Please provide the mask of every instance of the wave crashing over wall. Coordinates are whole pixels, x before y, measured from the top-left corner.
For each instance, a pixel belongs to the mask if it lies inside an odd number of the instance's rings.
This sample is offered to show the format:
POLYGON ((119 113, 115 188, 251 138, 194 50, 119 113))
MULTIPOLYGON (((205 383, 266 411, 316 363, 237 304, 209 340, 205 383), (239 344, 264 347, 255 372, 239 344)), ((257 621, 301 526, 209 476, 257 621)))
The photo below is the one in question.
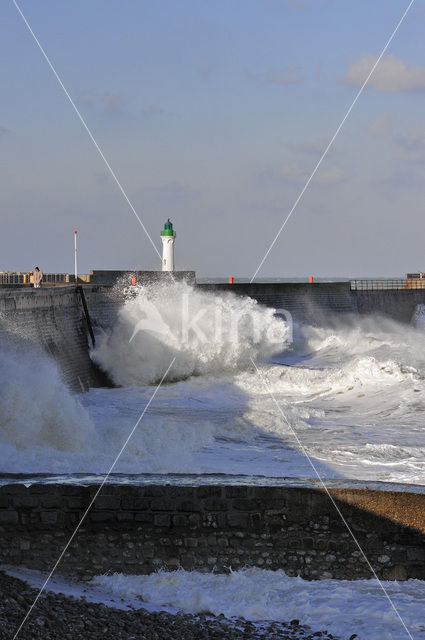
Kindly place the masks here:
POLYGON ((96 349, 92 353, 93 360, 112 377, 115 384, 123 386, 134 386, 154 383, 160 380, 173 358, 177 358, 167 378, 172 381, 181 380, 193 375, 218 375, 252 366, 251 359, 266 359, 284 349, 289 335, 288 325, 282 319, 275 316, 274 309, 263 307, 250 297, 239 297, 231 293, 212 293, 200 291, 184 283, 176 283, 171 285, 142 286, 129 295, 119 314, 118 321, 112 329, 98 337, 96 349))

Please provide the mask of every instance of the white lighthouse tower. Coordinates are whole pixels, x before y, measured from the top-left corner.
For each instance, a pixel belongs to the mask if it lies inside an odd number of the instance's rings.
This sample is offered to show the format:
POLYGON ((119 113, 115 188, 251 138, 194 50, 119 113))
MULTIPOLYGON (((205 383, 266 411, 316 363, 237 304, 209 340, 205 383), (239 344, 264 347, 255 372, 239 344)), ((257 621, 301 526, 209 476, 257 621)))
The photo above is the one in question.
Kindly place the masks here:
POLYGON ((174 271, 174 245, 176 234, 173 229, 173 225, 168 217, 168 221, 164 224, 164 228, 161 232, 161 237, 163 245, 162 271, 174 271))

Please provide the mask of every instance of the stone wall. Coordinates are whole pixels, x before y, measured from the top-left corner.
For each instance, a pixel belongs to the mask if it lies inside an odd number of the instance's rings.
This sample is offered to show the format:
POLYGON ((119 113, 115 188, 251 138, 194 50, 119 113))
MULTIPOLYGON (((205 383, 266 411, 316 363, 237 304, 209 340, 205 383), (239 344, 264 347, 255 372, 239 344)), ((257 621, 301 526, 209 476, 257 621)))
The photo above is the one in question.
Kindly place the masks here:
POLYGON ((401 322, 410 322, 417 305, 421 304, 425 305, 425 289, 412 290, 365 291, 356 291, 357 307, 358 312, 362 314, 377 314, 384 315, 401 322))
POLYGON ((350 287, 350 282, 337 282, 335 283, 252 283, 216 284, 197 284, 200 289, 207 291, 228 291, 239 295, 248 296, 267 306, 284 309, 290 312, 295 322, 303 322, 320 323, 331 314, 350 313, 357 313, 356 298, 350 287))
MULTIPOLYGON (((330 577, 352 579, 371 577, 371 571, 326 493, 312 488, 241 486, 138 486, 106 485, 97 500, 60 564, 59 572, 85 579, 102 572, 149 573, 160 568, 225 572, 247 566, 284 570, 290 575, 313 579, 330 577)), ((36 484, 29 486, 14 484, 0 487, 0 564, 21 565, 46 571, 53 565, 96 491, 97 486, 46 485, 36 484)), ((331 489, 333 497, 379 577, 387 579, 425 578, 425 496, 420 494, 372 491, 356 489, 331 489)))
POLYGON ((200 289, 207 291, 229 291, 239 295, 247 295, 267 306, 286 309, 290 312, 295 322, 304 323, 322 324, 329 322, 329 316, 344 314, 379 314, 403 322, 410 322, 417 304, 425 304, 425 289, 417 290, 390 290, 372 291, 352 290, 350 281, 344 282, 314 283, 271 283, 197 284, 200 289))
POLYGON ((35 289, 31 288, 14 289, 0 288, 0 345, 9 349, 13 344, 16 349, 31 350, 44 353, 53 358, 58 364, 64 380, 74 391, 81 392, 96 384, 97 374, 89 356, 87 327, 80 296, 74 286, 35 289))
POLYGON ((124 302, 124 296, 119 289, 111 286, 106 286, 86 285, 83 287, 92 324, 95 331, 111 329, 117 320, 119 310, 124 302))

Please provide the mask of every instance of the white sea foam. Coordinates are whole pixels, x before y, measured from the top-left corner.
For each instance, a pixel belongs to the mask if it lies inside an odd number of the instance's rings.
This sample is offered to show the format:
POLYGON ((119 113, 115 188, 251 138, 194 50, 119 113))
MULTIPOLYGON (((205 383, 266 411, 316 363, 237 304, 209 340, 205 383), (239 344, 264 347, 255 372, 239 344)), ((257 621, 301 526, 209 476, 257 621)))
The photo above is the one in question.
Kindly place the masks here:
POLYGON ((120 311, 118 321, 111 331, 99 336, 96 348, 92 353, 93 359, 110 374, 116 384, 127 386, 153 383, 160 379, 174 356, 176 360, 168 376, 168 380, 179 380, 194 375, 219 375, 249 366, 252 359, 264 359, 284 349, 288 335, 288 327, 282 319, 275 317, 273 309, 260 306, 255 300, 228 293, 215 294, 198 290, 184 283, 151 287, 140 287, 133 296, 129 297, 120 311))
POLYGON ((418 304, 415 309, 412 319, 412 323, 416 328, 423 329, 425 328, 425 305, 423 304, 418 304))
POLYGON ((76 397, 71 395, 65 384, 61 381, 56 364, 51 360, 39 354, 19 349, 7 349, 3 347, 0 351, 0 440, 3 448, 12 445, 19 450, 28 450, 37 447, 59 452, 75 452, 84 448, 94 429, 87 411, 83 408, 76 397))
MULTIPOLYGON (((143 606, 143 601, 158 608, 171 607, 190 613, 202 613, 223 614, 229 618, 238 616, 253 621, 288 621, 295 618, 311 626, 314 631, 326 629, 341 638, 347 638, 356 633, 359 640, 391 640, 405 637, 406 632, 376 580, 342 581, 332 580, 310 581, 288 577, 282 570, 272 571, 251 568, 224 575, 179 571, 169 573, 161 572, 145 576, 128 576, 121 574, 95 577, 89 585, 103 589, 108 597, 117 597, 136 606, 143 606)), ((423 622, 423 600, 425 596, 425 583, 418 580, 410 580, 404 583, 388 582, 384 584, 414 638, 425 638, 425 626, 423 622)))

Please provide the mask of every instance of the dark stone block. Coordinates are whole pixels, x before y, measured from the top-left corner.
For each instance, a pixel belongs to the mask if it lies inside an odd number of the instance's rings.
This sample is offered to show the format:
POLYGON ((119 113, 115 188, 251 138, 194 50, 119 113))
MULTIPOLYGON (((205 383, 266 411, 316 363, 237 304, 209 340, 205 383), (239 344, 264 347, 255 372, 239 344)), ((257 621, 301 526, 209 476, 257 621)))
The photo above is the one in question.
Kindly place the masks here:
POLYGON ((65 506, 65 502, 61 496, 57 495, 50 495, 46 496, 41 496, 39 501, 42 508, 53 509, 57 509, 65 506))
POLYGON ((213 498, 209 498, 205 500, 204 508, 208 511, 227 511, 228 509, 228 505, 227 501, 223 499, 213 498))
POLYGON ((222 486, 210 486, 201 486, 196 488, 196 498, 205 498, 212 497, 221 498, 223 490, 222 486))
MULTIPOLYGON (((0 494, 6 494, 12 496, 18 495, 19 494, 23 494, 27 493, 28 489, 24 485, 16 484, 12 484, 8 485, 0 486, 0 494)), ((40 487, 40 485, 31 485, 30 490, 34 487, 40 487)), ((43 487, 43 492, 47 491, 46 490, 46 486, 43 487)))
MULTIPOLYGON (((281 491, 280 492, 278 487, 252 487, 251 497, 254 499, 258 499, 265 504, 269 504, 271 500, 275 500, 283 497, 284 493, 283 495, 281 491)), ((286 489, 285 492, 286 495, 286 489)))
POLYGON ((421 580, 425 580, 425 567, 422 563, 421 565, 410 565, 406 568, 408 568, 408 578, 411 578, 421 580))
POLYGON ((120 497, 111 495, 99 495, 96 499, 93 506, 94 510, 120 510, 120 497))
POLYGON ((181 560, 180 560, 182 568, 187 571, 191 570, 196 566, 193 559, 193 556, 189 554, 185 554, 181 556, 181 560))
POLYGON ((245 486, 225 486, 224 489, 226 498, 230 499, 233 498, 243 499, 247 499, 249 494, 249 487, 245 486))
POLYGON ((241 529, 245 529, 249 523, 249 514, 245 513, 227 513, 227 522, 230 527, 237 527, 241 529))
POLYGON ((314 547, 316 550, 323 551, 327 549, 328 545, 328 541, 324 539, 317 539, 316 541, 315 539, 314 547))
POLYGON ((227 515, 225 512, 221 512, 216 514, 216 520, 218 528, 222 530, 226 527, 227 519, 227 515))
POLYGON ((313 549, 314 545, 314 541, 313 538, 304 538, 302 541, 302 545, 304 549, 309 550, 313 549))
POLYGON ((17 524, 19 519, 18 517, 18 513, 15 511, 1 511, 0 514, 0 524, 5 525, 13 524, 17 524))
POLYGON ((406 563, 419 564, 425 564, 425 549, 417 547, 407 548, 405 559, 406 563))
POLYGON ((134 517, 136 522, 151 523, 153 523, 154 517, 155 516, 151 513, 147 512, 136 512, 134 517))
POLYGON ((83 496, 86 492, 88 495, 88 491, 83 491, 87 489, 86 487, 82 487, 70 485, 64 485, 60 487, 60 495, 67 496, 83 496))
POLYGON ((189 512, 198 512, 201 510, 200 507, 199 502, 193 501, 183 501, 179 503, 181 504, 177 504, 177 511, 184 512, 184 511, 189 512))
POLYGON ((175 501, 168 498, 164 498, 160 499, 159 498, 155 498, 151 500, 150 507, 152 511, 160 511, 175 512, 175 501))
POLYGON ((261 514, 259 513, 253 513, 251 514, 250 515, 250 523, 253 529, 260 529, 262 525, 263 519, 261 514))
POLYGON ((13 506, 18 509, 21 508, 34 508, 40 505, 40 499, 36 496, 32 495, 18 495, 13 498, 13 506))
POLYGON ((261 511, 264 507, 264 503, 260 502, 262 501, 258 499, 234 498, 232 502, 234 509, 242 511, 261 511))
POLYGON ((172 519, 172 523, 174 527, 187 527, 188 525, 188 515, 179 514, 177 515, 173 515, 172 519))
POLYGON ((191 513, 188 517, 188 521, 190 529, 195 529, 199 527, 200 525, 200 514, 196 513, 191 513))
POLYGON ((90 513, 87 517, 91 522, 96 523, 110 522, 115 521, 116 516, 116 512, 112 511, 96 511, 90 513))
POLYGON ((158 513, 154 515, 154 525, 156 526, 169 528, 171 525, 171 517, 169 514, 163 513, 158 513))
POLYGON ((84 507, 88 508, 88 501, 83 498, 84 497, 78 496, 72 496, 66 498, 66 503, 69 509, 84 509, 84 507))
POLYGON ((100 485, 92 485, 88 487, 89 493, 92 498, 99 492, 99 493, 99 497, 104 496, 108 496, 119 495, 121 490, 120 486, 115 487, 114 485, 104 484, 102 487, 100 493, 99 490, 100 485))
POLYGON ((49 511, 47 512, 41 512, 40 515, 40 519, 43 524, 52 525, 53 525, 57 524, 58 520, 58 513, 53 511, 49 511))
POLYGON ((180 486, 166 486, 166 495, 170 498, 183 497, 181 498, 192 499, 196 490, 194 487, 180 486))
POLYGON ((198 542, 197 538, 185 538, 184 541, 184 546, 187 547, 191 548, 195 548, 198 546, 198 542))
POLYGON ((144 495, 150 497, 159 497, 164 496, 166 495, 167 487, 159 486, 147 486, 145 487, 144 488, 144 495))
POLYGON ((122 509, 127 510, 132 510, 136 511, 147 510, 150 506, 151 499, 150 498, 131 496, 123 496, 121 499, 121 503, 122 509))
POLYGON ((116 518, 118 522, 123 522, 128 521, 126 522, 134 521, 134 513, 128 512, 121 512, 123 511, 116 513, 116 518))

